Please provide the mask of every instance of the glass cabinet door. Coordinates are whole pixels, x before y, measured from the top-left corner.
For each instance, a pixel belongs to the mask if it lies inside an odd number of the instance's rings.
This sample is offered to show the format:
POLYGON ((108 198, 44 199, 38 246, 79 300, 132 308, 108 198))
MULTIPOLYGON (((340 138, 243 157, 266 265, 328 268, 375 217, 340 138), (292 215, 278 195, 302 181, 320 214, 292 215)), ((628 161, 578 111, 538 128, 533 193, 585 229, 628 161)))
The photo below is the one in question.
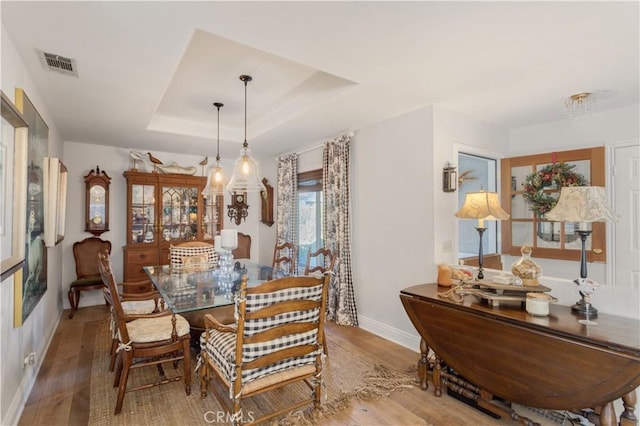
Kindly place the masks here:
POLYGON ((135 184, 131 186, 131 224, 131 242, 134 244, 147 244, 155 242, 155 219, 156 215, 155 202, 155 185, 143 185, 135 184))
POLYGON ((164 241, 171 242, 178 242, 198 239, 199 226, 198 213, 198 197, 199 191, 197 187, 162 186, 161 189, 162 205, 161 222, 161 237, 164 241))
POLYGON ((202 219, 203 239, 206 240, 212 240, 217 233, 221 228, 221 219, 219 213, 219 208, 223 202, 223 196, 219 195, 214 197, 208 197, 204 199, 204 211, 202 219))

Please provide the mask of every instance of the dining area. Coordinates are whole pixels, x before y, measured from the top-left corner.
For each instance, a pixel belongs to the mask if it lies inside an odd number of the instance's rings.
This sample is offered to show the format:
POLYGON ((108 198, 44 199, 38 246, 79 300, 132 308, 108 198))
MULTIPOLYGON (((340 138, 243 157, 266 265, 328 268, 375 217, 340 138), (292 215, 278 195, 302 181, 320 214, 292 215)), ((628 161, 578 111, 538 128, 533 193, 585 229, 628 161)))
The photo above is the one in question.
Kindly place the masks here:
POLYGON ((278 411, 266 413, 258 420, 250 413, 250 422, 266 420, 309 404, 320 408, 322 389, 322 363, 328 352, 324 330, 329 286, 338 260, 327 248, 308 253, 304 267, 296 267, 293 245, 286 243, 275 246, 272 264, 263 265, 248 258, 235 258, 233 253, 238 247, 238 232, 234 229, 224 229, 211 243, 195 241, 170 246, 168 264, 142 266, 151 286, 146 291, 127 294, 119 291, 128 287, 116 281, 108 252, 99 253, 98 259, 106 300, 111 306, 112 339, 110 368, 114 373, 114 385, 118 394, 114 414, 121 413, 126 393, 182 380, 186 396, 190 395, 194 387, 199 386, 201 398, 213 393, 220 404, 225 406, 231 423, 240 424, 248 419, 241 402, 246 398, 300 381, 307 384, 309 392, 278 411), (155 366, 158 371, 158 378, 151 383, 128 385, 129 376, 136 368, 155 366), (215 392, 221 383, 227 391, 215 392), (198 361, 192 372, 193 357, 198 361))

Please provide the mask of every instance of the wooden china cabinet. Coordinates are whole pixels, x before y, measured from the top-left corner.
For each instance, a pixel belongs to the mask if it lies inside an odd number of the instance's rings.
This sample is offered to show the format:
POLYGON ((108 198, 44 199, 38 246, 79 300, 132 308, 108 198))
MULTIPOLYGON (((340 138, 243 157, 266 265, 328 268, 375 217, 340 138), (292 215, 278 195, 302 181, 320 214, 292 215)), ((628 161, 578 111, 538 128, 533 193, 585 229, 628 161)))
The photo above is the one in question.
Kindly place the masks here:
POLYGON ((222 229, 223 207, 223 196, 217 196, 216 200, 204 198, 201 193, 206 184, 206 177, 152 172, 124 171, 127 184, 127 243, 124 247, 124 281, 147 278, 142 266, 165 264, 169 264, 169 246, 189 241, 213 241, 213 237, 222 229))

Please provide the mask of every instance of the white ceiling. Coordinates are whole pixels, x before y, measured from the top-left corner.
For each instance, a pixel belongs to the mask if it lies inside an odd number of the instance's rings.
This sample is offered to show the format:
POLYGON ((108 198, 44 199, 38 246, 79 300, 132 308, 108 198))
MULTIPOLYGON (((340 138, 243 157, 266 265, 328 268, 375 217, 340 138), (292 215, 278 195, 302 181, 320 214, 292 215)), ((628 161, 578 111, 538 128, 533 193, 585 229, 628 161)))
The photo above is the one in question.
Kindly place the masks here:
POLYGON ((244 137, 244 87, 238 76, 248 74, 254 78, 247 86, 248 142, 253 151, 261 155, 277 155, 435 103, 493 125, 508 129, 563 119, 563 97, 585 91, 598 93, 597 108, 603 110, 639 103, 639 2, 156 2, 16 2, 0 1, 2 22, 20 54, 64 140, 102 144, 148 151, 163 151, 202 154, 215 153, 216 111, 213 102, 225 103, 220 112, 221 156, 234 157, 244 137), (38 49, 76 60, 78 78, 46 70, 39 60, 38 49))

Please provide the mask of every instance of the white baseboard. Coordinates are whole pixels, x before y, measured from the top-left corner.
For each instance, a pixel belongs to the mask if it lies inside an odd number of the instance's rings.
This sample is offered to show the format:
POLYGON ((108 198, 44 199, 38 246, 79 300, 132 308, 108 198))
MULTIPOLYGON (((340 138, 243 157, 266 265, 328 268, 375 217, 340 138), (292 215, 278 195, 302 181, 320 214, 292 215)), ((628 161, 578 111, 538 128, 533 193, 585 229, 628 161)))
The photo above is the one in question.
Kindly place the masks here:
POLYGON ((408 333, 404 331, 366 316, 359 315, 358 317, 359 327, 372 333, 419 353, 420 337, 417 332, 415 333, 408 333))
POLYGON ((57 319, 49 331, 49 335, 47 340, 42 340, 42 346, 36 349, 36 352, 41 355, 36 358, 36 362, 30 374, 24 374, 21 382, 8 408, 5 418, 2 419, 2 425, 16 425, 18 424, 26 403, 29 397, 36 380, 45 357, 61 318, 63 311, 61 311, 57 319))

